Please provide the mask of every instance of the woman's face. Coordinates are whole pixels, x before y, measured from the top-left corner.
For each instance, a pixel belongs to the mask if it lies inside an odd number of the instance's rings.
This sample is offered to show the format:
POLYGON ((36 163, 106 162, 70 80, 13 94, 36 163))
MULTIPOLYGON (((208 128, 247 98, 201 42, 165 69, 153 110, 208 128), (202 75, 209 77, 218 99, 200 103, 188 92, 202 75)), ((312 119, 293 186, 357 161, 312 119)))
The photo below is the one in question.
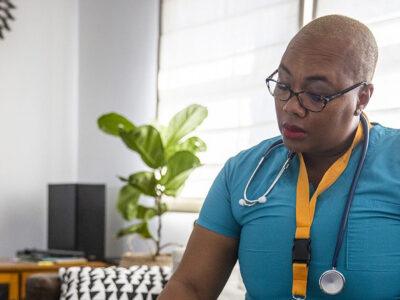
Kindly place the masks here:
MULTIPOLYGON (((275 99, 275 105, 277 118, 280 131, 283 137, 284 144, 292 151, 318 155, 336 154, 343 150, 343 144, 347 142, 354 131, 359 121, 359 116, 355 116, 360 88, 357 88, 329 102, 321 112, 311 112, 304 109, 295 96, 285 102, 275 99)), ((288 85, 294 92, 305 91, 315 94, 332 95, 355 84, 350 72, 346 72, 349 68, 348 57, 344 54, 340 45, 330 45, 325 44, 298 42, 291 45, 285 52, 278 70, 278 80, 288 85)))

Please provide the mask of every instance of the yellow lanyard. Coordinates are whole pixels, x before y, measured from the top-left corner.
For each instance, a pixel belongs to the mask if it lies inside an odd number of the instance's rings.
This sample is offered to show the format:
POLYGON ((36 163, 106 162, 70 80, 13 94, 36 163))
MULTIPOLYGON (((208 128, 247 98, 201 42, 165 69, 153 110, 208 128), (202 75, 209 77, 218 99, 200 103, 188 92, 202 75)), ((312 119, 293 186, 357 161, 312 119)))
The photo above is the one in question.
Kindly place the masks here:
POLYGON ((340 176, 347 166, 353 149, 362 139, 362 126, 360 122, 351 146, 340 158, 336 160, 332 166, 327 170, 310 200, 309 193, 309 184, 307 172, 304 161, 303 156, 299 153, 300 166, 297 184, 296 199, 296 229, 294 246, 293 251, 293 276, 292 295, 303 298, 306 296, 308 269, 308 265, 310 257, 310 231, 314 217, 315 209, 318 196, 331 186, 340 176))

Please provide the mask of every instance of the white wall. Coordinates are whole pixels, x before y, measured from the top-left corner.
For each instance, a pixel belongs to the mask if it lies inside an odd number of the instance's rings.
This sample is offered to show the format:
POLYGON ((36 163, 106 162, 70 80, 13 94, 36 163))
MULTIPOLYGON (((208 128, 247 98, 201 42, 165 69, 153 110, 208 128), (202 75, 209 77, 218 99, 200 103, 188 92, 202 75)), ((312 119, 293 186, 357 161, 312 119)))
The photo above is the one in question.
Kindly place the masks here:
MULTIPOLYGON (((117 174, 126 175, 144 168, 138 156, 130 151, 117 139, 99 132, 96 123, 97 117, 105 112, 116 111, 124 114, 139 124, 146 123, 155 118, 156 96, 158 25, 159 0, 121 0, 117 1, 101 0, 14 0, 18 7, 15 11, 16 21, 11 23, 12 32, 6 34, 6 40, 0 40, 0 89, 1 93, 0 106, 0 132, 2 139, 0 151, 0 257, 14 255, 16 250, 28 247, 47 248, 47 184, 53 182, 94 182, 107 184, 106 252, 107 256, 119 256, 127 248, 126 239, 116 240, 115 233, 124 225, 115 208, 116 196, 121 184, 116 178, 117 174)), ((165 242, 185 243, 197 214, 184 214, 170 213, 165 216, 163 231, 165 242)), ((144 250, 146 245, 135 239, 135 249, 144 250)))
POLYGON ((0 122, 0 135, 2 139, 0 151, 0 256, 12 256, 16 250, 28 247, 44 248, 47 243, 47 186, 48 182, 67 181, 75 181, 77 177, 77 18, 77 0, 33 0, 29 1, 15 0, 17 8, 14 12, 16 20, 10 23, 12 31, 6 33, 6 40, 0 40, 0 89, 1 93, 0 106, 1 115, 0 122))
MULTIPOLYGON (((145 168, 137 154, 130 151, 117 138, 103 134, 97 129, 96 122, 98 116, 106 112, 115 111, 124 114, 137 124, 147 123, 155 119, 156 107, 157 58, 158 36, 158 20, 159 0, 122 0, 115 2, 104 0, 88 0, 80 2, 79 49, 79 144, 78 177, 81 182, 102 182, 107 183, 106 256, 120 256, 128 247, 128 242, 133 242, 135 251, 148 250, 147 244, 136 238, 132 240, 115 238, 116 231, 125 225, 115 208, 117 193, 122 184, 115 175, 127 175, 145 168)), ((163 243, 172 242, 185 244, 190 233, 197 214, 168 213, 164 216, 163 227, 163 243)), ((156 222, 151 226, 155 228, 156 222)))
MULTIPOLYGON (((106 0, 86 0, 79 3, 80 16, 79 33, 79 145, 78 178, 80 182, 103 182, 107 184, 106 254, 110 256, 119 256, 127 247, 126 239, 115 239, 115 233, 124 225, 122 220, 115 208, 118 190, 123 184, 116 178, 117 174, 125 176, 145 168, 137 155, 126 148, 119 139, 104 134, 98 130, 96 123, 97 118, 103 113, 114 111, 124 114, 137 124, 147 123, 155 119, 156 107, 156 94, 159 0, 121 0, 117 2, 106 0)), ((167 219, 164 228, 166 235, 166 240, 170 239, 175 227, 169 230, 167 219)), ((145 250, 146 246, 135 238, 136 250, 145 250)), ((178 239, 184 239, 189 233, 178 239)), ((182 224, 174 224, 181 228, 182 224)))

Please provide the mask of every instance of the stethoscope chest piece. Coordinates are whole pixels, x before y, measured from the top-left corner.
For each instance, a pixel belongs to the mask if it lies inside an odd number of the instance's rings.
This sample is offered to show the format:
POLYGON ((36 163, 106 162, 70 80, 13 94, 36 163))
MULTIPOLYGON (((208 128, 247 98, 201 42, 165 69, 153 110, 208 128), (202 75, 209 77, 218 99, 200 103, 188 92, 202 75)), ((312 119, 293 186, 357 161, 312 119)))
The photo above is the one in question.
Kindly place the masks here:
POLYGON ((345 283, 345 279, 344 275, 335 269, 332 269, 325 272, 320 276, 319 283, 321 290, 327 294, 332 295, 333 295, 337 294, 341 292, 343 288, 345 283))

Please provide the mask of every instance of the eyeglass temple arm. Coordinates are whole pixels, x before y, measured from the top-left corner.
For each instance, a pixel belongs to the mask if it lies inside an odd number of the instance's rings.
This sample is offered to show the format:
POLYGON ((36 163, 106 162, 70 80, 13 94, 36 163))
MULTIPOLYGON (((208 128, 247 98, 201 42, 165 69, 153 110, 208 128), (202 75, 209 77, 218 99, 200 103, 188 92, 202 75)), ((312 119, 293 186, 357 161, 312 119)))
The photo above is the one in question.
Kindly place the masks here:
POLYGON ((272 74, 267 77, 267 79, 272 78, 278 71, 278 69, 276 69, 272 74))
POLYGON ((327 96, 324 98, 328 101, 334 100, 333 99, 343 95, 344 94, 362 85, 367 85, 367 83, 366 81, 362 81, 341 91, 333 95, 327 96))

